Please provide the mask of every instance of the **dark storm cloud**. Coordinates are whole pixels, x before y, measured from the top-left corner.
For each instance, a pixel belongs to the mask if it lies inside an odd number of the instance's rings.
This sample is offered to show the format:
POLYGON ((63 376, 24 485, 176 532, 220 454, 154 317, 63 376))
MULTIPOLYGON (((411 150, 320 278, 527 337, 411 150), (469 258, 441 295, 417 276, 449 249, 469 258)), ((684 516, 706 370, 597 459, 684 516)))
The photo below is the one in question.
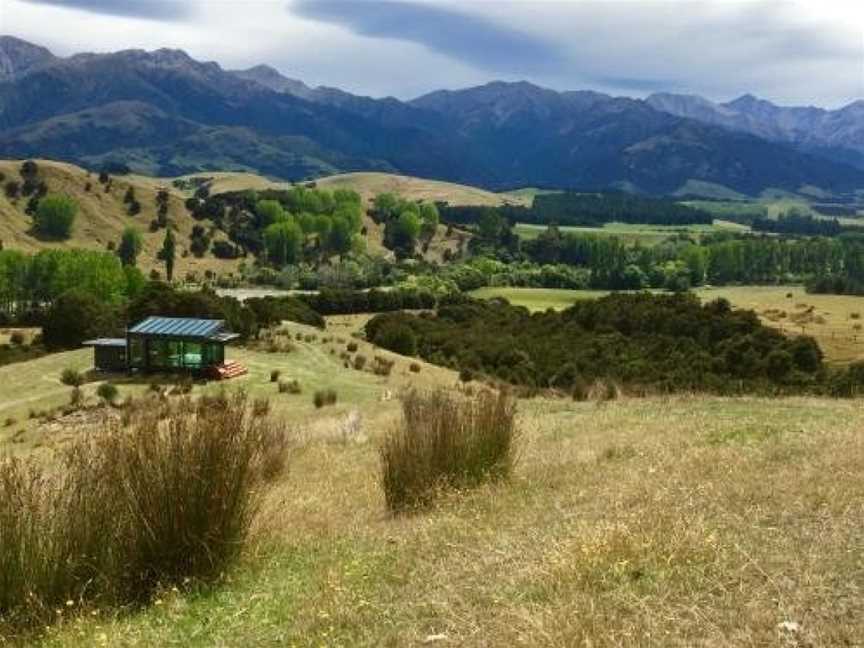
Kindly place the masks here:
POLYGON ((127 17, 144 18, 158 20, 177 20, 185 18, 191 15, 191 9, 188 3, 183 0, 25 0, 33 4, 42 4, 81 10, 95 13, 127 17))
POLYGON ((289 5, 290 11, 301 17, 343 26, 358 35, 414 42, 464 63, 486 70, 524 74, 553 72, 559 70, 565 61, 556 45, 524 32, 500 25, 476 15, 469 15, 446 7, 402 1, 360 0, 297 0, 289 5))

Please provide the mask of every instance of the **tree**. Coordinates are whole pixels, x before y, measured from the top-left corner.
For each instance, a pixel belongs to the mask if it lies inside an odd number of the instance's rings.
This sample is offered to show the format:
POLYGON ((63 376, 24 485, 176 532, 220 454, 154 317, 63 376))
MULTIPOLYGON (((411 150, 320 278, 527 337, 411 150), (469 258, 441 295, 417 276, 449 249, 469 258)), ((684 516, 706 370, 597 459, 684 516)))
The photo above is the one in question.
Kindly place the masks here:
POLYGON ((43 341, 48 349, 76 348, 85 340, 115 334, 122 330, 115 307, 100 300, 93 294, 80 289, 73 289, 60 295, 47 312, 43 326, 43 341))
POLYGON ((78 205, 73 199, 67 196, 53 194, 46 196, 39 201, 34 214, 34 228, 40 235, 50 238, 64 240, 69 239, 78 209, 78 205))
POLYGON ((432 203, 424 203, 420 203, 420 217, 422 222, 421 229, 421 233, 424 239, 429 240, 434 236, 440 221, 437 207, 432 203))
POLYGON ((264 243, 270 262, 278 267, 299 262, 303 238, 303 233, 300 227, 291 220, 272 224, 265 229, 263 235, 264 243))
POLYGON ((173 280, 173 273, 176 255, 176 242, 171 228, 167 228, 165 237, 162 248, 159 253, 159 258, 165 263, 166 273, 166 277, 169 282, 173 280))
POLYGON ((142 237, 138 230, 132 227, 126 227, 122 234, 120 244, 117 251, 118 256, 124 266, 135 266, 143 245, 142 237))
POLYGON ((288 214, 277 200, 261 200, 256 203, 255 209, 258 219, 258 225, 261 229, 265 229, 271 225, 282 222, 288 219, 288 214))
POLYGON ((334 218, 329 232, 327 238, 327 247, 330 252, 341 256, 351 251, 353 230, 351 223, 343 218, 334 218))

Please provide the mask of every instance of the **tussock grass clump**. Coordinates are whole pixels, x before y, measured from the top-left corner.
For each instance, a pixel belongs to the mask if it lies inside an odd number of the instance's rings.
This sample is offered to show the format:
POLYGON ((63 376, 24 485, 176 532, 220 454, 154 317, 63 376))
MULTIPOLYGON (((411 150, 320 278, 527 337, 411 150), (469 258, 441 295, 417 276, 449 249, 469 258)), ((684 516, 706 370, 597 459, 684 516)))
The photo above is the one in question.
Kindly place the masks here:
POLYGON ((253 416, 244 393, 168 401, 150 400, 150 407, 137 409, 126 426, 111 419, 100 429, 62 450, 55 465, 41 460, 10 459, 0 462, 0 622, 11 628, 46 623, 55 610, 68 603, 101 606, 146 604, 159 588, 191 582, 205 583, 217 579, 240 553, 263 494, 262 485, 285 469, 287 438, 285 430, 263 415, 253 416))
POLYGON ((402 422, 388 434, 380 448, 381 483, 388 509, 396 513, 417 509, 429 505, 441 490, 473 487, 483 482, 505 479, 511 475, 514 466, 518 432, 515 421, 515 401, 508 393, 483 391, 473 398, 466 398, 455 393, 442 390, 426 393, 411 391, 402 397, 402 422))
POLYGON ((387 359, 380 356, 374 356, 373 374, 381 376, 389 376, 391 373, 395 364, 394 360, 387 359))
POLYGON ((327 389, 323 390, 319 390, 314 393, 313 400, 315 407, 319 409, 328 405, 333 405, 337 402, 338 396, 336 391, 332 389, 327 389))
POLYGON ((362 371, 366 365, 367 359, 365 356, 359 354, 354 358, 353 365, 354 369, 357 370, 362 371))
POLYGON ((295 379, 287 381, 280 380, 278 384, 278 389, 279 393, 299 394, 302 393, 302 389, 299 380, 295 379))
POLYGON ((79 387, 84 384, 84 376, 77 370, 73 368, 66 368, 61 372, 60 381, 65 385, 75 388, 79 387))
POLYGON ((104 401, 109 404, 112 404, 117 398, 119 393, 117 387, 113 384, 109 382, 106 382, 99 385, 97 389, 97 395, 104 401))

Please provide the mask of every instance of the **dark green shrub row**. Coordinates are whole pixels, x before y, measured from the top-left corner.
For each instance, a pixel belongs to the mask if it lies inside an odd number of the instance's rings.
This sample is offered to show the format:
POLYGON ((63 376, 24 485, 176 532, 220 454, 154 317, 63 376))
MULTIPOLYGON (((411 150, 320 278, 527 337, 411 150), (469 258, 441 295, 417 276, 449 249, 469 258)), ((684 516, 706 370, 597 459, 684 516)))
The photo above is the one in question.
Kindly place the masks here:
POLYGON ((573 391, 577 386, 603 379, 658 391, 703 390, 721 392, 825 390, 828 378, 817 343, 810 337, 789 338, 761 323, 752 311, 734 311, 724 299, 701 305, 694 295, 615 294, 598 300, 583 300, 564 312, 533 313, 500 300, 467 303, 439 308, 436 315, 385 314, 374 317, 366 326, 367 337, 375 344, 405 354, 413 341, 418 355, 431 362, 473 373, 485 374, 517 385, 573 391))
POLYGON ((305 294, 297 296, 316 311, 324 315, 363 313, 378 313, 405 310, 428 310, 443 304, 461 301, 461 295, 450 295, 438 297, 430 292, 404 289, 359 291, 326 289, 314 294, 305 294))

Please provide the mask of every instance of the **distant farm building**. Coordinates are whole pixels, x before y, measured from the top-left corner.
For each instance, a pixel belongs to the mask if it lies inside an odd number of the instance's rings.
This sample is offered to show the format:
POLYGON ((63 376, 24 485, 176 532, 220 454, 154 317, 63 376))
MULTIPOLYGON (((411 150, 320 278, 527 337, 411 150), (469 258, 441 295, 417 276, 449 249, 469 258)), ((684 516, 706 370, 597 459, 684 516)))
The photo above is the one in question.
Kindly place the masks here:
POLYGON ((82 344, 94 348, 94 365, 98 370, 114 372, 119 371, 150 373, 162 373, 183 372, 219 379, 232 377, 246 373, 246 369, 235 362, 225 362, 225 345, 240 336, 228 330, 223 320, 189 318, 149 317, 128 329, 125 338, 101 338, 87 341, 82 344))

